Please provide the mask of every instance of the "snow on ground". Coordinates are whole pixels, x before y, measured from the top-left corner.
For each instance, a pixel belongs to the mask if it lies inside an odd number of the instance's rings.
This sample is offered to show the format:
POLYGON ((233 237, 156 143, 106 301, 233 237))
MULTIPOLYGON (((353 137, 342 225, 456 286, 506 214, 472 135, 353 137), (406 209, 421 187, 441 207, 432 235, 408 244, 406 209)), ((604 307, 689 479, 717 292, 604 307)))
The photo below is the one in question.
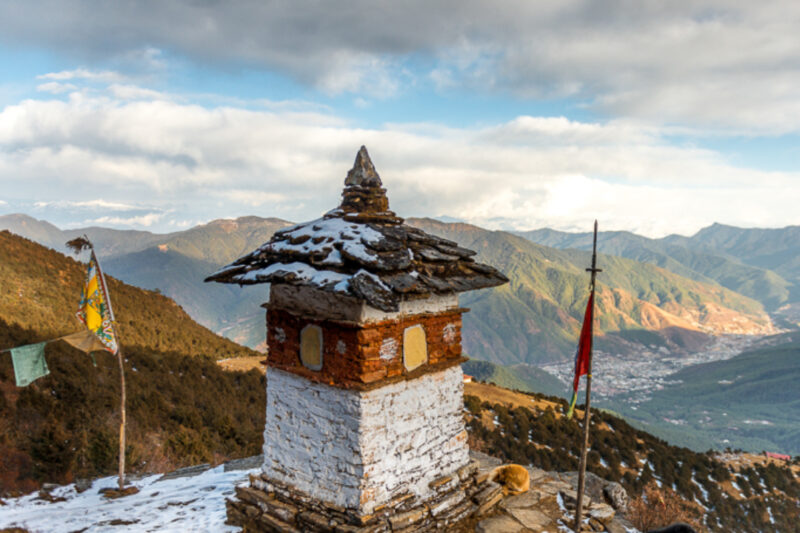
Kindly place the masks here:
POLYGON ((742 490, 734 478, 731 478, 731 483, 732 487, 736 489, 738 492, 740 497, 742 497, 742 490))
MULTIPOLYGON (((696 478, 694 472, 691 477, 692 482, 696 485, 702 494, 703 500, 706 504, 710 502, 709 497, 708 491, 704 488, 702 484, 698 482, 696 478)), ((701 503, 697 502, 700 505, 706 510, 709 508, 701 503)))
POLYGON ((49 493, 54 497, 64 497, 67 501, 52 503, 43 500, 35 493, 15 499, 5 500, 6 506, 0 506, 0 528, 20 527, 36 533, 52 533, 81 531, 85 533, 112 532, 233 532, 239 529, 224 524, 226 518, 225 499, 233 495, 235 485, 245 481, 249 473, 256 473, 260 469, 225 471, 224 464, 191 477, 183 477, 159 481, 161 473, 131 482, 139 489, 139 493, 114 500, 106 499, 98 491, 104 488, 117 488, 117 477, 96 479, 91 488, 79 494, 73 485, 58 487, 49 493))

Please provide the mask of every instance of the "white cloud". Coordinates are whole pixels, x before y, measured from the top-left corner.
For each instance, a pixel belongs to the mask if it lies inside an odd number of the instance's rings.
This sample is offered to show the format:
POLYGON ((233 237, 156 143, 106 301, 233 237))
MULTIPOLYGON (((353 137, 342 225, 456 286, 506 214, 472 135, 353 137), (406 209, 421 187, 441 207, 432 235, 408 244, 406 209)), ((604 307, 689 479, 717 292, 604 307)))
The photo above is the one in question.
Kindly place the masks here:
POLYGON ((106 201, 102 199, 94 199, 96 200, 78 201, 68 201, 64 200, 54 201, 36 201, 33 205, 38 208, 56 207, 61 208, 78 208, 101 209, 117 211, 126 211, 146 209, 146 207, 123 203, 106 201))
POLYGON ((357 128, 329 113, 301 110, 287 103, 260 111, 233 106, 203 107, 144 93, 137 100, 115 99, 113 93, 76 94, 64 101, 27 100, 0 110, 0 188, 15 191, 16 197, 76 214, 90 208, 101 212, 91 222, 167 229, 178 220, 197 220, 254 214, 298 221, 316 217, 337 205, 344 177, 359 146, 366 143, 388 190, 393 210, 404 216, 451 216, 489 227, 527 229, 544 226, 570 229, 587 227, 597 217, 605 229, 628 229, 658 236, 672 232, 690 233, 715 221, 747 226, 775 226, 800 223, 800 190, 794 185, 800 174, 762 171, 734 166, 714 151, 671 145, 657 128, 626 120, 588 123, 566 119, 522 116, 508 122, 480 128, 449 128, 434 124, 397 124, 371 129, 357 128), (129 211, 120 217, 113 211, 129 211))
POLYGON ((124 80, 125 76, 117 72, 111 71, 93 71, 88 69, 81 68, 77 69, 49 73, 37 76, 38 79, 47 79, 59 81, 70 80, 85 80, 103 82, 118 82, 124 80))
POLYGON ((68 83, 50 82, 37 85, 36 90, 40 92, 46 92, 54 94, 59 94, 72 91, 77 90, 77 86, 68 83))
MULTIPOLYGON (((300 8, 292 1, 219 3, 186 1, 129 3, 122 7, 88 0, 42 1, 0 4, 0 33, 5 41, 53 49, 96 65, 112 59, 136 71, 153 72, 165 68, 161 49, 207 66, 230 66, 278 70, 331 93, 352 92, 372 98, 386 98, 425 77, 442 88, 506 91, 531 98, 575 98, 593 109, 661 124, 679 124, 725 131, 772 134, 800 130, 800 64, 800 42, 797 38, 800 4, 789 0, 746 2, 679 0, 668 2, 598 2, 591 0, 564 0, 555 3, 514 0, 442 2, 353 0, 344 4, 322 2, 300 8), (41 17, 41 11, 59 11, 59 17, 41 17)), ((46 79, 61 81, 81 78, 120 83, 118 72, 78 69, 45 75, 46 79)))
POLYGON ((83 224, 97 224, 123 226, 138 226, 149 227, 160 221, 163 217, 163 213, 150 213, 145 215, 128 217, 106 216, 100 217, 93 219, 85 220, 83 224))
POLYGON ((203 223, 203 221, 193 220, 188 219, 184 220, 173 220, 168 221, 169 226, 184 229, 189 228, 193 226, 198 225, 203 223))
POLYGON ((170 99, 165 93, 129 84, 111 84, 108 88, 108 90, 114 98, 122 100, 147 100, 170 99))
POLYGON ((285 194, 254 189, 248 190, 235 189, 237 190, 230 190, 222 191, 221 195, 233 203, 251 207, 259 207, 263 205, 273 205, 288 200, 285 194))

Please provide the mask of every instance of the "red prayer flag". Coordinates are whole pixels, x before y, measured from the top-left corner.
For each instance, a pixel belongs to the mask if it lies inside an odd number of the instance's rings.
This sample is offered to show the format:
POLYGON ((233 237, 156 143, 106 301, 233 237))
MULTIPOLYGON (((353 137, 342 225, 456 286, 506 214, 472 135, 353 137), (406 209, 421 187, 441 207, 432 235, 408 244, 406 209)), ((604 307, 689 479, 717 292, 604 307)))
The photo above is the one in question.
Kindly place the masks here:
POLYGON ((575 365, 573 385, 573 394, 567 416, 567 420, 572 417, 577 400, 580 377, 589 373, 592 348, 593 301, 594 295, 594 291, 592 291, 588 301, 575 359, 575 365))

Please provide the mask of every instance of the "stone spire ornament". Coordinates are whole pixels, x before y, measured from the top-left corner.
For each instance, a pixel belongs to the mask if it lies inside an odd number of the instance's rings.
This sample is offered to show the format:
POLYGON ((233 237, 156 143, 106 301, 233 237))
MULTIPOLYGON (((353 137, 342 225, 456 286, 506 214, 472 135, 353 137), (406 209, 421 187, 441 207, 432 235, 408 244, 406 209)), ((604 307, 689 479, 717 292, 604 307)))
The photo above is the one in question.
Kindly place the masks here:
POLYGON ((386 189, 382 187, 382 182, 370 158, 366 147, 362 145, 355 159, 353 168, 349 171, 345 180, 345 187, 342 193, 342 200, 339 210, 345 214, 344 219, 355 219, 361 221, 371 220, 402 224, 402 219, 396 217, 395 213, 389 210, 389 203, 386 194, 386 189))
POLYGON ((382 183, 378 174, 375 169, 373 164, 370 158, 366 147, 362 145, 356 157, 353 168, 349 171, 345 180, 345 186, 350 187, 382 187, 382 183))

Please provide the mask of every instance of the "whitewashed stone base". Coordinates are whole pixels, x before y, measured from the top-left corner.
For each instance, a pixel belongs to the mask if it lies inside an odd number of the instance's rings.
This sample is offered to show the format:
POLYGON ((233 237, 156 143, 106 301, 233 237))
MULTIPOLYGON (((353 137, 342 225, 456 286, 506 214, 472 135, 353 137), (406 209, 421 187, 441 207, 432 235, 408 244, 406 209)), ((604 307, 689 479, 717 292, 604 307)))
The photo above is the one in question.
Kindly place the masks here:
POLYGON ((347 390, 311 382, 299 376, 272 368, 268 368, 267 413, 265 433, 263 477, 307 495, 314 500, 342 508, 356 515, 369 515, 381 506, 403 495, 410 495, 418 503, 436 495, 430 483, 454 473, 469 462, 467 439, 463 418, 463 374, 459 365, 448 369, 368 391, 347 390))

